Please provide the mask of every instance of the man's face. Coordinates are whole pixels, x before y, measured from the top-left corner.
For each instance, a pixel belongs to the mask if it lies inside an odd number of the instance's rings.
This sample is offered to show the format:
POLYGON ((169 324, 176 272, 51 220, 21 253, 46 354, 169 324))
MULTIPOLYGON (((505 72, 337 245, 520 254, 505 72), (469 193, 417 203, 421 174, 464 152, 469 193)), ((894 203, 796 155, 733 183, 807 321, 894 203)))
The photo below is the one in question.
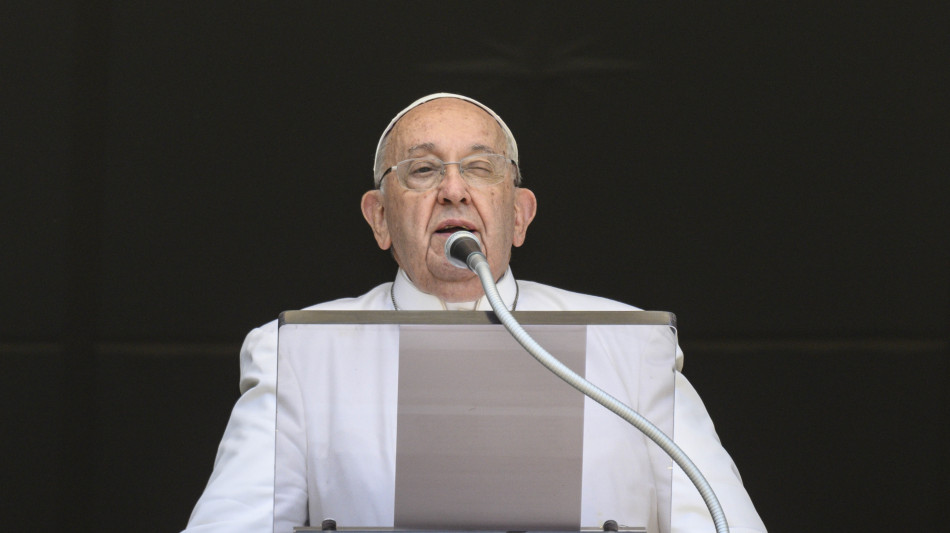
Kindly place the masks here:
MULTIPOLYGON (((440 184, 427 191, 409 190, 401 186, 392 171, 384 179, 382 190, 368 191, 362 201, 363 212, 382 250, 391 248, 397 261, 419 289, 448 301, 467 301, 477 299, 482 293, 481 285, 474 273, 451 265, 444 257, 444 243, 454 230, 466 229, 477 235, 481 242, 495 279, 500 278, 507 268, 512 246, 519 246, 524 242, 526 230, 535 213, 536 201, 531 191, 513 186, 514 167, 500 184, 481 187, 470 186, 462 179, 457 165, 449 165, 440 184)), ((442 98, 420 105, 402 117, 390 134, 386 152, 386 165, 393 165, 405 159, 432 156, 448 162, 458 161, 467 156, 487 152, 507 155, 505 136, 496 121, 481 108, 458 99, 442 98)))

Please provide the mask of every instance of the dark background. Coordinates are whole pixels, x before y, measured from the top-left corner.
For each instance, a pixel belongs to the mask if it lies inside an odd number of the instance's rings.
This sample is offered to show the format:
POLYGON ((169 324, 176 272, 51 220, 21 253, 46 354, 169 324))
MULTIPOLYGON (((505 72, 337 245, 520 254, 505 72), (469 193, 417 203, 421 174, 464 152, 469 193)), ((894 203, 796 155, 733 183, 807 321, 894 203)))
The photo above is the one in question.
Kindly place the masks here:
POLYGON ((361 293, 393 276, 396 267, 377 247, 358 209, 359 195, 371 185, 372 152, 381 130, 395 113, 420 95, 443 90, 464 93, 491 105, 517 133, 526 183, 539 197, 539 214, 511 264, 517 276, 678 314, 687 375, 701 392, 767 526, 773 531, 931 531, 947 523, 948 323, 950 253, 948 224, 949 20, 940 7, 856 3, 852 6, 677 3, 653 7, 640 2, 19 2, 0 7, 1 142, 0 149, 0 358, 4 367, 0 512, 6 530, 173 531, 182 528, 211 471, 215 450, 237 393, 237 351, 246 331, 288 309, 361 293))

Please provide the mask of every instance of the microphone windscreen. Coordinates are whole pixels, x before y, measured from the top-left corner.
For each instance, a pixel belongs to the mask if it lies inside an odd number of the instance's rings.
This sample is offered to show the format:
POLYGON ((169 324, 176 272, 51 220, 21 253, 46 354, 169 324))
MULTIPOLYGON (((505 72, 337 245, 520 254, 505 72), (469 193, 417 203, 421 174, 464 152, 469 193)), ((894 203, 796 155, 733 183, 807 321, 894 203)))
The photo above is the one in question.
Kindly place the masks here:
POLYGON ((445 245, 445 255, 451 264, 460 268, 468 269, 467 259, 472 253, 482 253, 480 242, 475 235, 467 231, 457 231, 448 238, 445 245))

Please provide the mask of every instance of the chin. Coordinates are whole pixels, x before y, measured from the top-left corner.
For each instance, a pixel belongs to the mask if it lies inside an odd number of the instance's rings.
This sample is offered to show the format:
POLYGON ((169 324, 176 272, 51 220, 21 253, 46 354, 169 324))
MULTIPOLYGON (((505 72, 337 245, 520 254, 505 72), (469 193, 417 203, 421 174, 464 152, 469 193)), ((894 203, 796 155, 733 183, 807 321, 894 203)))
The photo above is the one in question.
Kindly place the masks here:
POLYGON ((477 276, 470 270, 457 267, 449 263, 445 259, 440 257, 434 264, 427 265, 428 275, 436 281, 445 282, 458 282, 465 281, 477 276))
POLYGON ((434 278, 445 281, 466 281, 477 276, 475 273, 467 269, 462 269, 450 264, 446 264, 444 267, 440 268, 435 272, 433 272, 434 278))

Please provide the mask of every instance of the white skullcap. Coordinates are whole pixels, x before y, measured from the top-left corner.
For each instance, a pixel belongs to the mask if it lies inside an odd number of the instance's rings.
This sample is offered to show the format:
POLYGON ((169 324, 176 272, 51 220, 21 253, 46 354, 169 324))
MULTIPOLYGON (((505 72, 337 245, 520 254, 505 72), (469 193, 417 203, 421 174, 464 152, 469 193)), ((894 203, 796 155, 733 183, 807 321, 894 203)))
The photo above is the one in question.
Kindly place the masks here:
POLYGON ((379 140, 376 151, 373 170, 375 184, 378 188, 382 176, 374 176, 384 156, 382 152, 384 147, 386 138, 399 120, 406 114, 413 109, 425 103, 436 99, 447 98, 459 99, 473 104, 481 108, 491 115, 501 127, 506 137, 509 153, 507 154, 510 159, 514 161, 517 165, 519 161, 517 144, 511 131, 499 115, 485 105, 471 98, 461 95, 449 93, 436 93, 420 98, 398 113, 391 121, 384 131, 379 140))

